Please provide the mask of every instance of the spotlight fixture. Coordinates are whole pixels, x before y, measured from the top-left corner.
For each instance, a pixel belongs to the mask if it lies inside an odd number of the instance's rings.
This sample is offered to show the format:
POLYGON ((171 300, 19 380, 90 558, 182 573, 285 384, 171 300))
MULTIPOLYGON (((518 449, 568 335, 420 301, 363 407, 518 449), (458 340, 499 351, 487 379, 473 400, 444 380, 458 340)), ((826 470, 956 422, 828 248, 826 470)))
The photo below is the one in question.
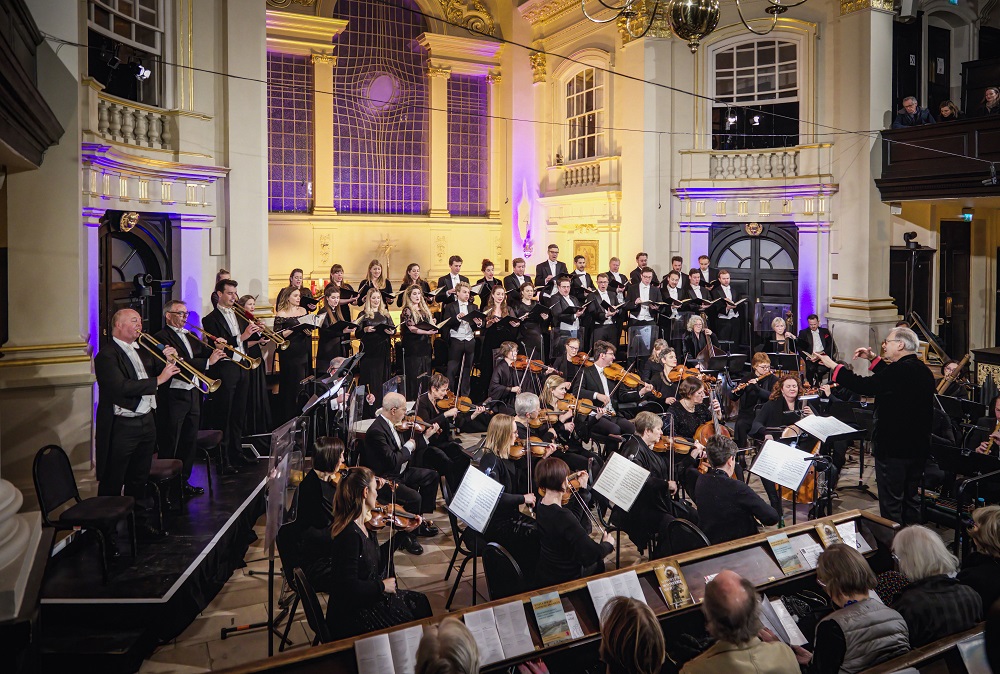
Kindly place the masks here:
POLYGON ((908 249, 914 250, 920 248, 920 244, 915 241, 917 234, 914 230, 910 232, 905 232, 903 235, 903 239, 905 244, 908 249))
POLYGON ((982 180, 982 185, 987 186, 996 186, 998 183, 997 173, 995 164, 991 163, 990 168, 991 177, 986 179, 982 180))
POLYGON ((759 126, 760 124, 760 115, 754 115, 752 118, 751 125, 754 126, 759 126))
POLYGON ((737 122, 738 120, 736 112, 731 109, 732 108, 727 108, 726 130, 730 130, 737 122))
POLYGON ((121 44, 116 42, 113 46, 110 57, 108 58, 107 65, 111 70, 115 70, 121 64, 121 60, 119 56, 119 52, 121 44))
POLYGON ((135 76, 138 81, 143 81, 148 80, 151 75, 151 71, 140 64, 136 64, 135 67, 136 69, 135 76))

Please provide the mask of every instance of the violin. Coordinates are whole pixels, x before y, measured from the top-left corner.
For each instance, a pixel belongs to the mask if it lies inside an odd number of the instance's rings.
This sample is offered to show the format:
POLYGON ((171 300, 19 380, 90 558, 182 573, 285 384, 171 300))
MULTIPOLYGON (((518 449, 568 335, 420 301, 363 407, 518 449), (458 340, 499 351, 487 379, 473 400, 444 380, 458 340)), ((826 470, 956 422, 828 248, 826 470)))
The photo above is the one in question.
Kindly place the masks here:
MULTIPOLYGON (((536 374, 540 374, 548 368, 542 360, 535 359, 529 360, 527 356, 520 354, 516 356, 516 357, 512 367, 516 370, 522 371, 529 368, 532 373, 536 374)), ((562 376, 563 373, 553 369, 553 373, 562 376)))
POLYGON ((698 378, 705 382, 714 383, 718 380, 714 377, 703 373, 699 370, 694 368, 689 368, 682 365, 677 365, 667 373, 667 380, 674 384, 684 378, 693 376, 698 378))
POLYGON ((365 522, 365 526, 370 530, 377 531, 383 529, 387 526, 398 529, 406 529, 414 527, 418 524, 419 520, 418 516, 404 510, 395 504, 379 504, 370 511, 371 517, 365 522))
POLYGON ((444 398, 436 402, 437 409, 448 410, 457 407, 460 413, 466 413, 472 411, 475 407, 470 398, 465 396, 457 397, 454 392, 448 391, 444 398))
POLYGON ((661 453, 668 453, 673 445, 673 450, 676 454, 687 455, 697 446, 694 441, 678 436, 671 437, 664 434, 651 448, 654 452, 661 453))
POLYGON ((591 367, 595 364, 591 361, 590 361, 587 352, 580 351, 575 355, 571 357, 570 362, 575 366, 591 367))
MULTIPOLYGON (((535 436, 531 436, 529 440, 532 455, 536 457, 544 457, 546 449, 551 443, 546 442, 535 436)), ((525 455, 525 440, 518 438, 513 443, 509 451, 510 458, 517 460, 521 458, 525 455)))
POLYGON ((580 483, 579 474, 575 474, 569 478, 568 482, 569 488, 563 492, 561 499, 563 507, 567 505, 571 499, 573 494, 582 488, 580 483))
POLYGON ((596 404, 589 399, 583 399, 577 400, 575 396, 571 394, 566 394, 562 400, 557 401, 557 408, 559 412, 574 411, 579 414, 588 415, 592 412, 596 412, 602 409, 602 406, 596 404))
MULTIPOLYGON (((614 363, 609 366, 604 368, 604 373, 607 378, 612 380, 619 381, 625 386, 629 388, 638 388, 646 384, 639 375, 633 372, 627 372, 620 364, 614 363)), ((649 391, 654 397, 659 398, 663 397, 661 392, 654 390, 649 391)))
POLYGON ((405 416, 402 422, 395 427, 397 431, 404 431, 414 429, 420 433, 424 433, 431 428, 433 424, 426 422, 418 416, 414 414, 410 414, 405 416), (411 426, 406 426, 407 422, 411 426))

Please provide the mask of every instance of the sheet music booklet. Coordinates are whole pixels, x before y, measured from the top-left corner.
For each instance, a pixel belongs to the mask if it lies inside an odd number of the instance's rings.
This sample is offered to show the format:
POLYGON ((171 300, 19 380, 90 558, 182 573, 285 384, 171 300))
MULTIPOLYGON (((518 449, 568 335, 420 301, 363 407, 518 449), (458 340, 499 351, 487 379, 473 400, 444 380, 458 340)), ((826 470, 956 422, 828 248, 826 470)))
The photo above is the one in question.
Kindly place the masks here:
POLYGON ((616 597, 622 596, 629 597, 647 603, 635 569, 620 574, 588 581, 587 586, 599 618, 603 620, 603 614, 606 604, 616 597))
POLYGON ((447 507, 449 511, 479 533, 483 533, 486 529, 503 491, 503 486, 471 465, 467 470, 458 489, 447 507))
POLYGON ((620 454, 613 453, 592 488, 607 498, 612 502, 626 511, 630 510, 650 474, 648 470, 630 461, 620 454))
POLYGON ((535 646, 530 633, 522 602, 516 601, 508 604, 466 613, 463 617, 466 626, 472 634, 480 650, 480 661, 482 665, 487 665, 535 651, 535 646))
POLYGON ((789 489, 798 490, 809 469, 813 464, 809 459, 812 455, 808 453, 773 440, 767 440, 763 446, 750 471, 763 479, 769 480, 789 489))
POLYGON ((356 640, 354 647, 359 674, 413 674, 416 662, 416 653, 424 631, 419 625, 388 633, 356 640))

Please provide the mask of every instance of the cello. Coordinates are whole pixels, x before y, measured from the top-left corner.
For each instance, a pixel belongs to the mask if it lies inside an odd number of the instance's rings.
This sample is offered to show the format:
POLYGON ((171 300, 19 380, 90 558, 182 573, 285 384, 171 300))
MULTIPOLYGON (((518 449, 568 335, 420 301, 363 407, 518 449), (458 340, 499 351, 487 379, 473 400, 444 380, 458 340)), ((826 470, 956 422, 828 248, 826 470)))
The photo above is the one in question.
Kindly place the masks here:
MULTIPOLYGON (((719 435, 732 439, 732 434, 728 427, 720 421, 716 406, 717 401, 714 389, 709 388, 710 403, 710 407, 712 414, 712 420, 702 424, 695 430, 694 440, 702 445, 707 445, 709 439, 714 436, 719 435)), ((700 473, 707 473, 710 467, 706 456, 706 460, 701 461, 698 468, 700 473)), ((733 479, 739 479, 734 472, 733 479)))

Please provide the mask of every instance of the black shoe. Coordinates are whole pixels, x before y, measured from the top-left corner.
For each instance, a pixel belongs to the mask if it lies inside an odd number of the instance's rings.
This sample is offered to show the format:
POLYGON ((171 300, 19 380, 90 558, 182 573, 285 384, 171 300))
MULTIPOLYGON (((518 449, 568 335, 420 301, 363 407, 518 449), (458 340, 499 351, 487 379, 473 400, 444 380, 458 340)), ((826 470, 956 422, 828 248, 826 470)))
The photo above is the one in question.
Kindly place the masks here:
POLYGON ((401 546, 402 549, 411 554, 416 555, 422 555, 423 551, 423 546, 415 539, 417 538, 410 537, 407 543, 401 546))
POLYGON ((149 524, 142 524, 137 527, 136 533, 137 539, 145 541, 151 541, 163 539, 168 536, 168 532, 156 528, 149 524))
POLYGON ((427 521, 423 521, 420 525, 413 533, 415 536, 422 537, 432 537, 440 534, 440 530, 433 522, 427 521))
POLYGON ((204 488, 199 487, 192 485, 189 483, 185 483, 182 487, 182 492, 185 497, 191 497, 201 495, 205 493, 204 488))
POLYGON ((220 475, 233 475, 238 474, 242 471, 238 468, 227 461, 220 465, 218 471, 220 475))

